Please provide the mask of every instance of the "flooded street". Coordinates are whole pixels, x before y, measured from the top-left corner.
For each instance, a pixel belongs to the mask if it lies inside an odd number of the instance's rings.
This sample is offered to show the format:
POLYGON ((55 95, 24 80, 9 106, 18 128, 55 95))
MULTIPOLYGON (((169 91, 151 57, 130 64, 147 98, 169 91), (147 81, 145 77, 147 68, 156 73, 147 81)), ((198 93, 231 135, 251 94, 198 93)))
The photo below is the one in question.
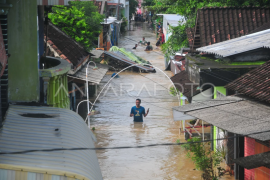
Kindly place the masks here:
MULTIPOLYGON (((167 89, 171 86, 171 81, 161 72, 158 69, 156 73, 146 73, 124 72, 120 74, 120 78, 115 78, 109 87, 105 89, 97 104, 96 110, 100 110, 101 114, 94 116, 91 121, 91 126, 96 128, 95 133, 97 140, 96 147, 136 146, 141 145, 168 143, 174 143, 179 137, 181 142, 185 142, 179 135, 179 122, 174 122, 172 112, 172 107, 179 105, 178 99, 170 95, 167 89), (145 109, 150 108, 148 116, 144 118, 144 123, 134 123, 132 117, 129 117, 131 107, 135 105, 136 97, 142 100, 141 106, 145 107, 145 109)), ((117 180, 121 179, 126 180, 175 179, 187 180, 194 179, 200 179, 201 172, 195 169, 194 165, 191 160, 186 157, 186 151, 178 146, 159 146, 153 147, 109 150, 98 150, 97 154, 104 180, 117 180)), ((145 52, 145 46, 139 46, 134 52, 139 56, 151 62, 154 66, 163 70, 165 69, 164 61, 164 57, 160 50, 155 49, 156 38, 154 33, 147 27, 147 24, 138 24, 134 31, 128 31, 122 38, 119 46, 131 50, 134 45, 141 40, 143 36, 153 45, 155 51, 145 52)), ((103 81, 101 87, 110 79, 111 74, 107 74, 103 81)), ((165 72, 170 78, 173 74, 170 71, 165 72)))

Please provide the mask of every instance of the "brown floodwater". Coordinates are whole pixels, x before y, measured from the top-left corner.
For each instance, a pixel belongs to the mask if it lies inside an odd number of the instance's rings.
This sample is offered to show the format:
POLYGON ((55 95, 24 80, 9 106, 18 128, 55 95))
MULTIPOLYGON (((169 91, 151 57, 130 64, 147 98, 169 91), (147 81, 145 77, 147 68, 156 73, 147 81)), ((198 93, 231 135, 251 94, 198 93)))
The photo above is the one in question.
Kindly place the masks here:
MULTIPOLYGON (((97 140, 96 147, 136 146, 142 145, 168 143, 173 143, 179 138, 181 142, 185 142, 183 136, 179 136, 179 122, 174 122, 172 112, 172 107, 179 105, 177 98, 170 95, 167 89, 171 84, 170 80, 161 72, 157 71, 156 73, 145 73, 125 72, 121 73, 119 78, 114 79, 111 84, 104 92, 95 106, 102 113, 91 118, 91 126, 96 128, 95 133, 97 140), (145 109, 150 108, 149 115, 145 118, 143 123, 134 123, 132 118, 129 116, 131 107, 135 105, 135 98, 140 98, 142 101, 141 106, 145 107, 145 109)), ((124 149, 102 150, 98 150, 97 154, 104 180, 146 180, 154 179, 161 180, 166 179, 170 180, 177 179, 185 180, 196 179, 200 179, 201 172, 195 169, 193 162, 186 157, 186 151, 178 146, 158 146, 154 147, 124 149)), ((131 50, 135 43, 139 41, 143 36, 154 45, 156 41, 155 35, 147 25, 138 23, 134 31, 129 31, 121 37, 120 46, 131 50)), ((164 57, 160 50, 156 50, 149 52, 144 52, 145 46, 139 46, 134 52, 139 56, 149 61, 155 66, 163 70, 165 69, 164 61, 164 57)), ((102 81, 100 88, 110 79, 111 73, 108 73, 102 81)), ((169 70, 164 72, 170 77, 173 75, 169 70)))

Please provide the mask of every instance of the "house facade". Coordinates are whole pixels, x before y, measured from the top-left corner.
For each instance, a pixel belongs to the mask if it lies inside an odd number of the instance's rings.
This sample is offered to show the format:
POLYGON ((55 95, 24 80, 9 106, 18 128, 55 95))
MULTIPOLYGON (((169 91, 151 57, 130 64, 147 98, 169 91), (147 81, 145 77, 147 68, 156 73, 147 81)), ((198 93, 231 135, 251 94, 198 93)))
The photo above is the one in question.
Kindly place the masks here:
MULTIPOLYGON (((1 123, 0 134, 0 151, 8 154, 0 156, 0 169, 1 177, 8 179, 14 179, 14 177, 24 177, 27 179, 102 179, 102 175, 95 152, 89 149, 94 147, 94 136, 81 117, 76 113, 70 110, 70 99, 67 91, 68 87, 67 77, 68 73, 71 69, 71 65, 68 61, 58 58, 48 57, 42 56, 44 53, 43 10, 44 7, 38 5, 38 1, 23 1, 7 0, 0 6, 8 7, 7 15, 6 19, 0 19, 1 23, 6 25, 5 34, 7 38, 6 54, 8 54, 8 64, 5 71, 9 77, 6 82, 7 90, 7 111, 2 113, 6 115, 1 123), (85 150, 79 151, 66 151, 65 149, 73 148, 75 147, 86 148, 85 150), (9 155, 15 151, 28 151, 32 152, 9 155), (66 134, 74 132, 74 135, 70 136, 66 134), (53 149, 62 149, 60 152, 53 149), (63 163, 64 158, 67 164, 63 163), (13 143, 9 143, 11 138, 13 143)), ((55 6, 65 1, 53 1, 55 6)))

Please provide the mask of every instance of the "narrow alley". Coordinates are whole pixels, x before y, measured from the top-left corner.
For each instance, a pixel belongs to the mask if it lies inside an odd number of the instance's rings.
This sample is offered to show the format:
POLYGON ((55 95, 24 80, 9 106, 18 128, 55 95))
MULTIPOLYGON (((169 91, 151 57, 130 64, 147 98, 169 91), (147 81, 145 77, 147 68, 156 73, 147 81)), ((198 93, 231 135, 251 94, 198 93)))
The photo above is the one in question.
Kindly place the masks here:
MULTIPOLYGON (((109 88, 105 90, 96 108, 101 111, 101 115, 96 115, 92 120, 91 126, 96 128, 95 134, 97 138, 97 147, 132 146, 161 143, 170 143, 175 142, 179 137, 179 122, 174 122, 171 107, 179 105, 178 99, 170 95, 167 89, 171 84, 170 79, 166 77, 163 73, 157 70, 156 73, 141 73, 124 72, 120 74, 120 78, 115 78, 109 88), (150 108, 149 115, 145 118, 143 123, 134 123, 132 118, 129 116, 131 107, 135 105, 136 98, 141 98, 143 107, 150 108), (134 84, 134 89, 127 94, 124 90, 130 90, 134 84), (121 96, 120 91, 121 86, 123 90, 121 96)), ((97 154, 104 179, 108 180, 125 179, 125 180, 138 179, 144 180, 151 179, 200 179, 200 171, 194 170, 194 166, 191 160, 187 158, 182 148, 175 146, 161 146, 159 147, 154 147, 135 149, 126 149, 97 151, 97 154)), ((119 47, 124 47, 129 50, 144 37, 153 44, 155 44, 155 34, 149 30, 147 23, 137 23, 134 31, 128 31, 122 38, 119 47)), ((156 50, 149 52, 144 51, 145 46, 138 46, 134 53, 143 58, 149 61, 157 68, 164 70, 164 57, 161 51, 156 50)), ((109 73, 103 80, 103 84, 110 79, 111 75, 109 73)), ((164 72, 171 78, 171 71, 164 72)))

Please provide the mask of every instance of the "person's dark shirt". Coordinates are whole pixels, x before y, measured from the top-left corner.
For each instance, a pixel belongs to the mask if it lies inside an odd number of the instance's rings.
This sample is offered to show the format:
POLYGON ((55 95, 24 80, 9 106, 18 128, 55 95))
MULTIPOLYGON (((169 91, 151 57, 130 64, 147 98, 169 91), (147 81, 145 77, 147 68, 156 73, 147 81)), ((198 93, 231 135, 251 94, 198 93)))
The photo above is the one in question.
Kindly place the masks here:
POLYGON ((135 106, 131 108, 131 110, 130 114, 134 114, 133 118, 134 116, 134 121, 137 122, 143 122, 143 116, 145 113, 145 108, 141 106, 138 108, 135 106))
POLYGON ((135 49, 136 49, 136 45, 135 47, 132 48, 135 49))
POLYGON ((152 46, 151 45, 147 45, 146 50, 147 51, 151 51, 152 50, 152 46))

